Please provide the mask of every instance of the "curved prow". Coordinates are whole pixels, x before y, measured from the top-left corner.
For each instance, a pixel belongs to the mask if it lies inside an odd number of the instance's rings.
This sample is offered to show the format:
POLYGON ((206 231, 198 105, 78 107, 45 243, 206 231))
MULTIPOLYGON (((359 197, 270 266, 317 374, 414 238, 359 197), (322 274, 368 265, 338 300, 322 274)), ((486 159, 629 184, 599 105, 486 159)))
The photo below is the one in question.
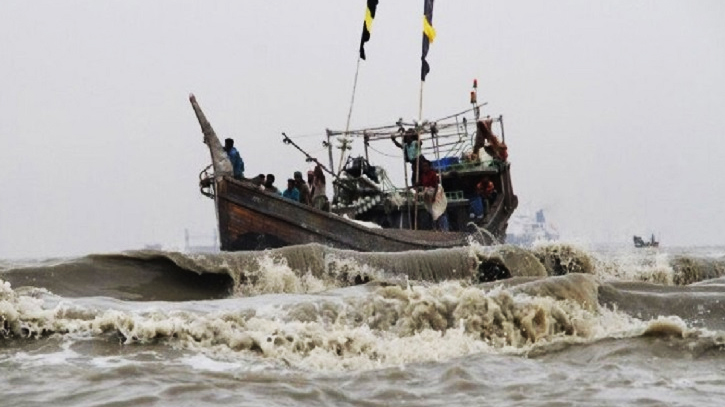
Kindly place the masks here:
POLYGON ((204 137, 203 141, 209 148, 211 155, 214 174, 216 177, 233 174, 232 164, 223 148, 221 143, 214 130, 202 111, 193 94, 190 94, 189 99, 201 127, 204 137))

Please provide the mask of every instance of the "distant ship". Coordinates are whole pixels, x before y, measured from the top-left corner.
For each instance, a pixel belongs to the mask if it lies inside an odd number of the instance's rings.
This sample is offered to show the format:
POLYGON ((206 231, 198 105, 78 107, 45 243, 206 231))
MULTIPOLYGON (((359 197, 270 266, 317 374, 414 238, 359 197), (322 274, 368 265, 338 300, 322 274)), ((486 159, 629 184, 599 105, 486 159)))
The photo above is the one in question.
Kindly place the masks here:
POLYGON ((519 214, 510 218, 506 242, 512 244, 520 246, 531 246, 538 241, 555 241, 559 239, 559 233, 554 226, 546 222, 543 209, 539 209, 534 216, 526 214, 519 214))
POLYGON ((645 241, 639 236, 633 236, 634 247, 638 248, 655 247, 659 247, 659 242, 655 240, 655 238, 654 233, 651 237, 650 241, 645 241))

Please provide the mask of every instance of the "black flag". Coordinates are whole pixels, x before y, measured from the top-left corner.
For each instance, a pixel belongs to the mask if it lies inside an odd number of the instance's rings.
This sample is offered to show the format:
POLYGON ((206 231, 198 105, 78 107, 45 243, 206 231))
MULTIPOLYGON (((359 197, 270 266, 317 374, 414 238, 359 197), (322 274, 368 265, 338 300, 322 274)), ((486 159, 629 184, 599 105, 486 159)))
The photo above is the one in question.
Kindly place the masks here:
POLYGON ((376 8, 378 4, 378 0, 367 0, 367 5, 361 40, 360 45, 359 54, 361 59, 365 60, 366 58, 364 47, 365 43, 369 41, 372 27, 373 20, 376 12, 376 8))
POLYGON ((425 76, 430 72, 430 67, 426 60, 426 58, 429 48, 429 44, 434 41, 436 34, 435 30, 432 25, 433 15, 433 8, 434 0, 424 0, 423 34, 422 45, 422 54, 421 61, 422 59, 421 74, 421 81, 425 81, 425 76))

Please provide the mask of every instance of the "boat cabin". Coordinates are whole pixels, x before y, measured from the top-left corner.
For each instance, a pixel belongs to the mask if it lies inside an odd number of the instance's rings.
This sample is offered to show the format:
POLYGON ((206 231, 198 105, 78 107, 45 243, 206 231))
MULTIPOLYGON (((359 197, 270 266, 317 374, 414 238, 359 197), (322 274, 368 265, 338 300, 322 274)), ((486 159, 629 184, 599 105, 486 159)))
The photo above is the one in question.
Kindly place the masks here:
MULTIPOLYGON (((420 188, 413 188, 416 165, 420 166, 420 162, 409 162, 406 167, 406 187, 393 187, 385 170, 373 165, 368 160, 368 151, 374 143, 385 144, 374 149, 378 151, 385 148, 389 151, 392 145, 390 138, 399 137, 412 130, 421 144, 420 156, 429 161, 432 169, 437 173, 445 196, 445 209, 449 231, 469 231, 472 224, 487 230, 500 242, 504 239, 507 220, 518 203, 512 189, 508 162, 492 157, 481 147, 477 153, 473 151, 476 140, 476 126, 471 126, 466 118, 457 115, 432 123, 405 125, 399 121, 395 126, 344 132, 338 131, 328 131, 328 139, 335 137, 361 138, 365 146, 365 156, 348 157, 346 164, 334 182, 335 192, 331 208, 332 212, 353 219, 376 224, 384 228, 423 230, 437 230, 420 188)), ((505 142, 503 131, 503 117, 488 120, 497 125, 505 142)), ((403 159, 404 150, 396 149, 396 153, 403 159)))

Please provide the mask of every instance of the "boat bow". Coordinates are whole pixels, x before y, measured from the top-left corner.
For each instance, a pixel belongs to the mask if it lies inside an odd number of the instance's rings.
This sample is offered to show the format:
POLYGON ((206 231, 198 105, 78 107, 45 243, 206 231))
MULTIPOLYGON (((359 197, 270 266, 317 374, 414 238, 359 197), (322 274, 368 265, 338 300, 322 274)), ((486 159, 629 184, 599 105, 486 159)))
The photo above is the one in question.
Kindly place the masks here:
POLYGON ((219 179, 225 175, 233 176, 233 168, 231 162, 213 128, 201 109, 194 95, 190 94, 189 99, 193 109, 201 127, 202 132, 204 136, 203 141, 209 148, 212 160, 215 178, 219 179))

